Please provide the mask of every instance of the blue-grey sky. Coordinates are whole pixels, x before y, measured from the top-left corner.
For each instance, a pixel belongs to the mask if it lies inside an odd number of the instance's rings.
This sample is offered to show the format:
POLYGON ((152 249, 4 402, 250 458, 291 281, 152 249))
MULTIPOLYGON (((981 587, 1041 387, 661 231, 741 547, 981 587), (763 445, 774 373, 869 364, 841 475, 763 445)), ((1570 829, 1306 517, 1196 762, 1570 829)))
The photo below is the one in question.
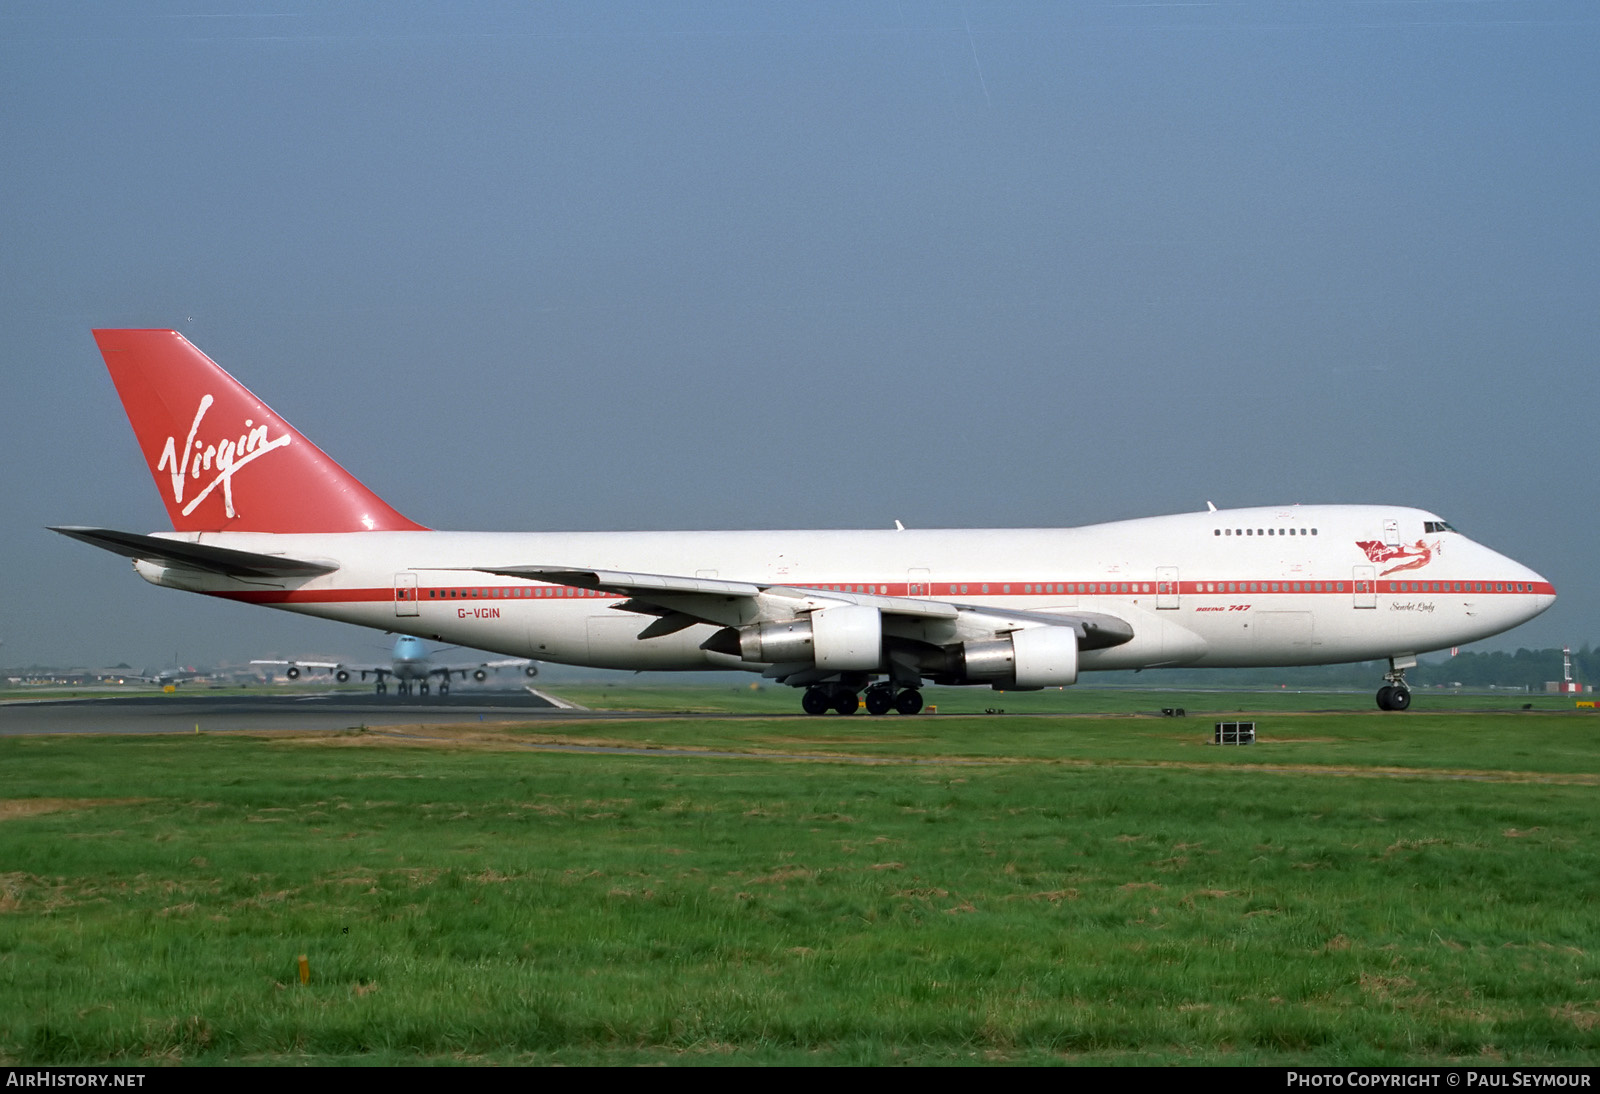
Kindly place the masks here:
POLYGON ((170 663, 320 652, 370 657, 378 635, 145 586, 121 560, 42 530, 54 522, 159 530, 165 516, 89 334, 91 326, 174 326, 403 512, 434 528, 573 529, 1067 525, 1224 505, 1373 501, 1422 506, 1547 575, 1561 592, 1555 609, 1489 646, 1600 642, 1593 512, 1600 314, 1600 6, 1580 0, 1241 0, 1232 3, 1002 2, 356 4, 88 3, 0 2, 0 457, 0 663, 170 663))

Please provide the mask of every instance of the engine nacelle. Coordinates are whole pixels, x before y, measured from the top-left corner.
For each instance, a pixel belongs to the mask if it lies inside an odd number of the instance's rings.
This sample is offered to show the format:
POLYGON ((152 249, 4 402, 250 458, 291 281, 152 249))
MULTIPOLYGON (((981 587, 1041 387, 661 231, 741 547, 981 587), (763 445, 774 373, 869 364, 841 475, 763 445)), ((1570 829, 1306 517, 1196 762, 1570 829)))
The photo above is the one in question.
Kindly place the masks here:
POLYGON ((336 670, 335 677, 338 683, 345 683, 349 681, 350 677, 349 671, 342 669, 336 670))
POLYGON ((738 654, 744 661, 773 664, 811 662, 814 658, 814 645, 812 625, 808 617, 785 622, 755 625, 738 630, 738 654))
POLYGON ((285 671, 286 677, 291 680, 297 680, 300 675, 300 671, 298 667, 290 665, 285 671))
POLYGON ((1078 641, 1074 629, 1063 626, 1043 626, 1013 632, 1003 638, 987 641, 966 643, 962 648, 965 675, 969 680, 1022 689, 1069 686, 1076 682, 1078 667, 1078 641))
POLYGON ((487 678, 487 673, 484 669, 480 668, 473 671, 472 675, 475 681, 480 682, 484 682, 487 678))
POLYGON ((738 639, 740 656, 746 661, 773 664, 814 663, 818 668, 837 671, 871 671, 879 668, 882 660, 882 631, 881 612, 876 608, 859 605, 842 605, 813 612, 807 617, 781 623, 761 624, 740 629, 738 639))

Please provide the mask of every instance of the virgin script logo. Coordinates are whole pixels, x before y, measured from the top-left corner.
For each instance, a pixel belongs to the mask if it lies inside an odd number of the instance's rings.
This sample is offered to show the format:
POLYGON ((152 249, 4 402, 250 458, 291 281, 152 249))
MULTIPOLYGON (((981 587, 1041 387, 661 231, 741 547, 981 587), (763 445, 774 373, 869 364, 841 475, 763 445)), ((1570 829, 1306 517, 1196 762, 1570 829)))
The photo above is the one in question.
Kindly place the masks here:
POLYGON ((1398 563, 1382 571, 1380 577, 1396 572, 1424 567, 1430 562, 1439 546, 1437 542, 1430 546, 1425 540, 1419 540, 1413 545, 1389 545, 1376 541, 1357 541, 1357 545, 1371 562, 1378 564, 1394 561, 1398 563))
POLYGON ((250 418, 244 421, 245 431, 236 439, 225 439, 213 445, 196 438, 202 421, 214 401, 213 396, 208 393, 201 398, 180 458, 174 437, 170 435, 166 440, 156 470, 169 472, 174 503, 182 504, 189 480, 199 481, 203 473, 216 472, 180 511, 186 517, 220 485, 222 489, 226 515, 230 518, 236 517, 231 492, 231 479, 238 470, 272 450, 289 445, 292 439, 288 433, 269 440, 267 424, 255 426, 250 418))

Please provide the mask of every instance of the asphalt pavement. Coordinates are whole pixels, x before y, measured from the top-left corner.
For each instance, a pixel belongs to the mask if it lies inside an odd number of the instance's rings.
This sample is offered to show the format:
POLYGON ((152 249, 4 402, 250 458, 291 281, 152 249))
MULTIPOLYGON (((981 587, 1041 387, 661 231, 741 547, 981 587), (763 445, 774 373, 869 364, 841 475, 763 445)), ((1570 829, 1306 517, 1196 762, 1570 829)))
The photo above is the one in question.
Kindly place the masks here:
POLYGON ((426 696, 379 695, 343 692, 282 695, 214 695, 196 694, 117 696, 54 700, 17 700, 0 703, 0 736, 59 734, 122 734, 196 732, 287 730, 335 731, 367 726, 449 724, 479 720, 504 721, 526 716, 592 715, 580 709, 564 708, 542 693, 526 690, 426 696))

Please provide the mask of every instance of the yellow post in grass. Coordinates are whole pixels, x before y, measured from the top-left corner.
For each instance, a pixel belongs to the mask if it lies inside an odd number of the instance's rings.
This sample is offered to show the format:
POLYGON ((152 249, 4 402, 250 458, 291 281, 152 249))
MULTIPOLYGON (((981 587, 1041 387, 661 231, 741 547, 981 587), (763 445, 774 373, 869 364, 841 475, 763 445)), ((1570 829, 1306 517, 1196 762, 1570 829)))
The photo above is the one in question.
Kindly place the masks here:
POLYGON ((307 955, 301 954, 298 958, 298 972, 300 981, 302 985, 308 985, 309 981, 309 965, 307 955))

